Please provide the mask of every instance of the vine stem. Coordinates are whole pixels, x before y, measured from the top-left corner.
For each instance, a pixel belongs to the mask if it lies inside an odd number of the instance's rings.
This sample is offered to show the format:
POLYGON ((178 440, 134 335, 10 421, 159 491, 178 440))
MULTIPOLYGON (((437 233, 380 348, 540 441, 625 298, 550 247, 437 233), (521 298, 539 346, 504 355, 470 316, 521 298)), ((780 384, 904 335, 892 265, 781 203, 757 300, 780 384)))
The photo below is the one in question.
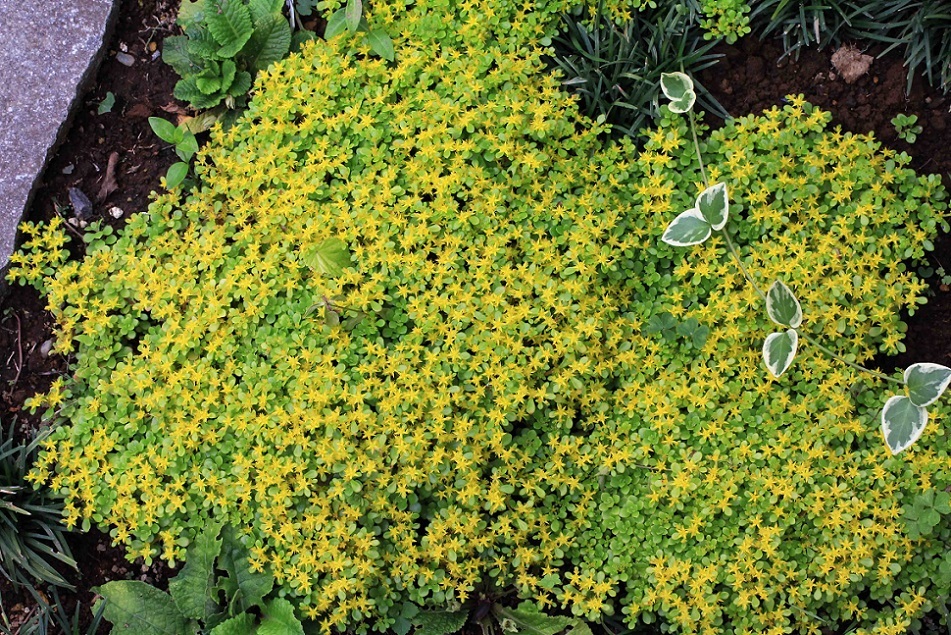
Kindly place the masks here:
POLYGON ((689 120, 694 146, 699 165, 702 178, 705 187, 709 187, 708 179, 705 170, 703 162, 696 129, 695 116, 693 109, 689 110, 689 120))
POLYGON ((794 329, 800 338, 814 346, 829 357, 839 361, 844 364, 855 369, 866 373, 882 380, 899 385, 904 386, 904 382, 882 373, 875 371, 856 363, 849 361, 804 333, 798 329, 794 329))

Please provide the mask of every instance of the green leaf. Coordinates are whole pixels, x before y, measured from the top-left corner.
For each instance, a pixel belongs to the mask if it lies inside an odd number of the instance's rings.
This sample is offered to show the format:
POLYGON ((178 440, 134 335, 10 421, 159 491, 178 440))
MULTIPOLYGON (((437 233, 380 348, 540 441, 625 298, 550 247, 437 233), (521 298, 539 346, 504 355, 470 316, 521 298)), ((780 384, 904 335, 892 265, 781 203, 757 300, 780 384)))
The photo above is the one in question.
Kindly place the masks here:
POLYGON ((881 414, 882 430, 886 443, 894 456, 913 444, 923 434, 929 415, 924 407, 917 405, 907 396, 893 396, 887 400, 881 414))
POLYGON ((392 41, 383 29, 377 29, 369 32, 363 39, 368 44, 372 51, 382 58, 388 61, 393 61, 395 58, 395 52, 392 41))
POLYGON ((220 90, 227 91, 233 82, 236 74, 236 65, 234 61, 229 59, 230 60, 223 60, 221 64, 221 83, 220 90))
POLYGON ((176 71, 181 76, 199 73, 202 67, 199 61, 192 57, 188 45, 189 38, 186 36, 169 36, 164 39, 162 43, 162 60, 176 71))
POLYGON ((217 566, 227 572, 227 576, 219 580, 219 588, 225 591, 227 596, 232 603, 232 608, 238 611, 245 611, 260 604, 265 596, 271 591, 274 585, 274 578, 268 572, 255 572, 251 570, 248 560, 248 551, 240 542, 232 526, 226 526, 222 532, 222 547, 217 566))
POLYGON ((181 133, 175 125, 164 119, 157 117, 149 117, 148 122, 154 133, 161 139, 171 144, 177 144, 181 139, 181 133))
POLYGON ((646 324, 642 330, 644 334, 651 334, 656 333, 661 334, 664 339, 671 342, 675 340, 678 328, 678 323, 675 317, 669 312, 661 312, 656 314, 651 315, 646 324))
POLYGON ((104 618, 113 624, 112 635, 186 635, 188 623, 187 619, 182 615, 169 595, 143 582, 137 581, 113 581, 93 589, 105 599, 104 618))
POLYGON ((183 127, 183 131, 184 131, 182 140, 176 144, 176 152, 183 161, 189 161, 199 149, 196 137, 191 131, 183 127))
POLYGON ((288 600, 281 598, 275 598, 262 607, 262 621, 256 632, 256 635, 304 635, 303 626, 295 615, 293 606, 288 600))
POLYGON ((276 15, 281 17, 284 4, 284 0, 249 0, 248 6, 251 16, 254 29, 257 30, 262 21, 276 15))
POLYGON ((573 623, 575 618, 562 616, 551 616, 536 610, 506 608, 497 604, 493 606, 493 611, 498 618, 512 620, 518 627, 520 632, 526 632, 532 635, 555 635, 563 630, 573 623))
POLYGON ((231 86, 227 93, 233 97, 240 97, 246 95, 250 89, 252 84, 252 78, 249 72, 245 71, 239 71, 236 74, 231 86))
POLYGON ((345 8, 341 8, 334 12, 327 21, 324 33, 324 38, 328 40, 347 30, 347 13, 345 8))
POLYGON ((169 581, 169 591, 181 613, 186 617, 202 621, 206 621, 219 611, 214 563, 220 552, 222 543, 218 536, 221 529, 220 523, 209 526, 196 537, 195 542, 188 548, 185 564, 180 572, 169 581))
POLYGON ((288 23, 281 14, 269 14, 257 24, 253 35, 249 40, 241 54, 247 59, 249 68, 254 72, 262 71, 271 64, 284 58, 289 53, 291 42, 291 31, 288 23))
POLYGON ((115 95, 111 92, 107 92, 105 97, 98 106, 97 110, 97 114, 100 115, 110 113, 115 104, 115 95))
POLYGON ((305 265, 328 276, 336 276, 342 273, 343 269, 351 265, 351 257, 346 243, 338 238, 328 238, 319 245, 312 247, 306 251, 302 259, 305 265))
POLYGON ((671 73, 662 73, 660 82, 662 91, 667 98, 673 101, 680 100, 694 91, 694 85, 690 77, 684 73, 680 72, 675 72, 671 73))
MULTIPOLYGON (((203 0, 182 0, 176 20, 177 24, 185 30, 187 30, 201 23, 204 19, 204 8, 205 4, 203 0)), ((163 43, 167 43, 168 39, 167 37, 163 43)))
POLYGON ((207 76, 200 76, 195 78, 196 85, 201 92, 208 95, 216 94, 221 89, 222 83, 222 78, 219 76, 205 77, 207 76))
POLYGON ((917 406, 925 407, 937 401, 951 382, 951 368, 942 365, 931 363, 917 363, 908 367, 904 374, 904 382, 908 390, 910 400, 917 406))
POLYGON ((579 618, 576 618, 570 629, 567 631, 566 635, 593 635, 592 631, 587 622, 579 618))
POLYGON ((701 216, 710 224, 713 230, 719 231, 725 226, 728 219, 728 200, 727 187, 725 183, 721 182, 705 189, 696 199, 696 207, 700 212, 701 216))
POLYGON ((219 93, 212 95, 207 95, 198 89, 195 77, 185 77, 177 82, 174 89, 173 94, 176 98, 189 103, 192 106, 198 109, 210 108, 216 105, 222 101, 223 95, 219 93))
POLYGON ((767 312, 771 320, 781 326, 796 329, 802 324, 802 312, 800 304, 789 288, 782 281, 776 280, 767 292, 766 304, 767 312))
POLYGON ((189 165, 184 162, 176 162, 169 167, 166 176, 166 187, 170 190, 176 188, 183 182, 187 175, 189 170, 189 165))
POLYGON ((256 622, 256 618, 252 614, 246 613, 239 613, 239 614, 217 625, 210 631, 210 635, 248 635, 255 632, 254 629, 256 622))
POLYGON ((413 635, 451 635, 461 630, 467 621, 468 613, 465 611, 452 612, 448 611, 422 611, 414 618, 414 624, 418 627, 413 635))
POLYGON ((780 377, 790 366, 796 353, 798 342, 798 334, 793 328, 784 332, 772 333, 766 338, 763 348, 763 355, 768 370, 775 377, 780 377))
POLYGON ((232 57, 243 48, 252 35, 253 28, 248 7, 240 0, 206 0, 205 9, 205 18, 209 31, 221 47, 217 53, 221 56, 226 58, 232 57))
POLYGON ((711 236, 712 230, 711 226, 703 217, 698 209, 692 208, 678 215, 669 225, 660 239, 667 244, 680 247, 701 244, 711 236))
POLYGON ((348 0, 345 9, 345 21, 347 29, 352 33, 354 33, 358 30, 362 16, 363 9, 362 0, 348 0))

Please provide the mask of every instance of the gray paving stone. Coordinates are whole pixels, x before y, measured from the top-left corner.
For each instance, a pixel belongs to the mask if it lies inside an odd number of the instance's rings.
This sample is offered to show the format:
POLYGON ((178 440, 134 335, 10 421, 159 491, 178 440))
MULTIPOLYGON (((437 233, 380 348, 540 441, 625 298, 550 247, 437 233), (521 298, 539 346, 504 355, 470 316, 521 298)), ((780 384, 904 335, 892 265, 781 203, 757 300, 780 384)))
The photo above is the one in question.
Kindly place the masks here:
POLYGON ((72 112, 93 79, 103 54, 115 17, 118 0, 41 0, 37 3, 18 0, 0 0, 0 272, 4 271, 14 248, 17 225, 30 204, 43 172, 64 132, 72 112))

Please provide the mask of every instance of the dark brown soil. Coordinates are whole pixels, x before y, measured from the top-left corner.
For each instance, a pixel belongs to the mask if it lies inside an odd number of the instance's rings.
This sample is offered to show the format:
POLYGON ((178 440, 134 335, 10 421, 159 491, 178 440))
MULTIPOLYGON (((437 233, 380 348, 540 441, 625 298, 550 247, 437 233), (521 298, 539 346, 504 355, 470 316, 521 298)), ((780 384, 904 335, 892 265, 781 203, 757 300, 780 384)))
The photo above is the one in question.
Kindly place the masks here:
MULTIPOLYGON (((171 33, 178 0, 122 0, 117 27, 106 59, 64 143, 47 170, 46 182, 38 194, 29 220, 46 220, 57 214, 59 205, 69 214, 67 189, 77 186, 96 202, 97 215, 114 224, 121 223, 108 213, 113 206, 123 210, 123 218, 146 209, 151 191, 159 187, 159 179, 176 159, 170 149, 153 135, 146 120, 151 115, 172 119, 183 112, 170 93, 177 77, 157 56, 162 38, 171 33), (111 153, 117 153, 116 190, 97 201, 111 153), (110 91, 117 99, 112 112, 100 115, 95 110, 110 91), (132 66, 121 65, 114 55, 121 50, 136 58, 132 66)), ((804 94, 809 101, 833 113, 835 122, 851 132, 873 132, 887 145, 909 153, 918 171, 940 173, 951 186, 951 129, 948 112, 951 101, 916 80, 910 95, 905 95, 905 71, 901 58, 893 55, 874 61, 868 74, 847 85, 831 67, 832 50, 803 52, 798 60, 781 58, 782 51, 778 44, 747 39, 736 46, 722 46, 723 60, 700 77, 732 115, 744 115, 781 103, 787 94, 804 94), (916 114, 925 131, 913 146, 899 140, 890 121, 898 113, 916 114)), ((46 390, 53 378, 68 371, 68 359, 42 355, 43 344, 52 337, 52 321, 41 298, 33 290, 16 286, 0 304, 0 417, 6 423, 16 416, 21 434, 40 426, 39 418, 21 410, 26 397, 46 390)), ((72 545, 80 570, 72 576, 78 587, 77 593, 65 593, 70 610, 77 601, 88 607, 93 599, 92 587, 110 580, 136 577, 166 585, 169 572, 164 568, 128 564, 102 533, 75 534, 72 545)), ((935 279, 930 303, 909 319, 908 352, 897 359, 884 361, 883 366, 903 366, 916 360, 951 364, 951 293, 935 279)), ((0 579, 0 603, 13 618, 31 610, 27 597, 0 579)), ((933 255, 934 266, 944 266, 951 274, 951 238, 941 238, 933 255)))

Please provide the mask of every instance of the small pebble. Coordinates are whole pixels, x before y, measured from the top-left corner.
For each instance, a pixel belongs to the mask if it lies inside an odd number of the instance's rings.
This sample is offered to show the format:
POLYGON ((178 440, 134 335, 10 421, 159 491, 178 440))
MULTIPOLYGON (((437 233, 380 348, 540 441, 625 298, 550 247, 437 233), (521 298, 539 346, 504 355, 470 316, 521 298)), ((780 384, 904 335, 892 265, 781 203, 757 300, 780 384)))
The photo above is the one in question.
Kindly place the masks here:
POLYGON ((42 343, 40 347, 40 353, 44 358, 49 356, 50 352, 52 351, 53 345, 53 339, 48 339, 42 343))
POLYGON ((116 54, 116 60, 120 63, 128 67, 133 65, 135 61, 134 57, 127 53, 121 52, 116 54))
POLYGON ((75 167, 73 164, 69 164, 62 169, 62 174, 67 175, 69 175, 73 173, 75 169, 75 167))
POLYGON ((124 211, 120 208, 116 206, 110 208, 109 212, 112 217, 116 219, 120 218, 124 215, 124 211))
POLYGON ((148 48, 149 52, 155 52, 157 49, 157 43, 153 41, 149 43, 148 48))
POLYGON ((119 44, 119 48, 122 52, 126 52, 128 51, 128 47, 124 42, 120 42, 119 44))

